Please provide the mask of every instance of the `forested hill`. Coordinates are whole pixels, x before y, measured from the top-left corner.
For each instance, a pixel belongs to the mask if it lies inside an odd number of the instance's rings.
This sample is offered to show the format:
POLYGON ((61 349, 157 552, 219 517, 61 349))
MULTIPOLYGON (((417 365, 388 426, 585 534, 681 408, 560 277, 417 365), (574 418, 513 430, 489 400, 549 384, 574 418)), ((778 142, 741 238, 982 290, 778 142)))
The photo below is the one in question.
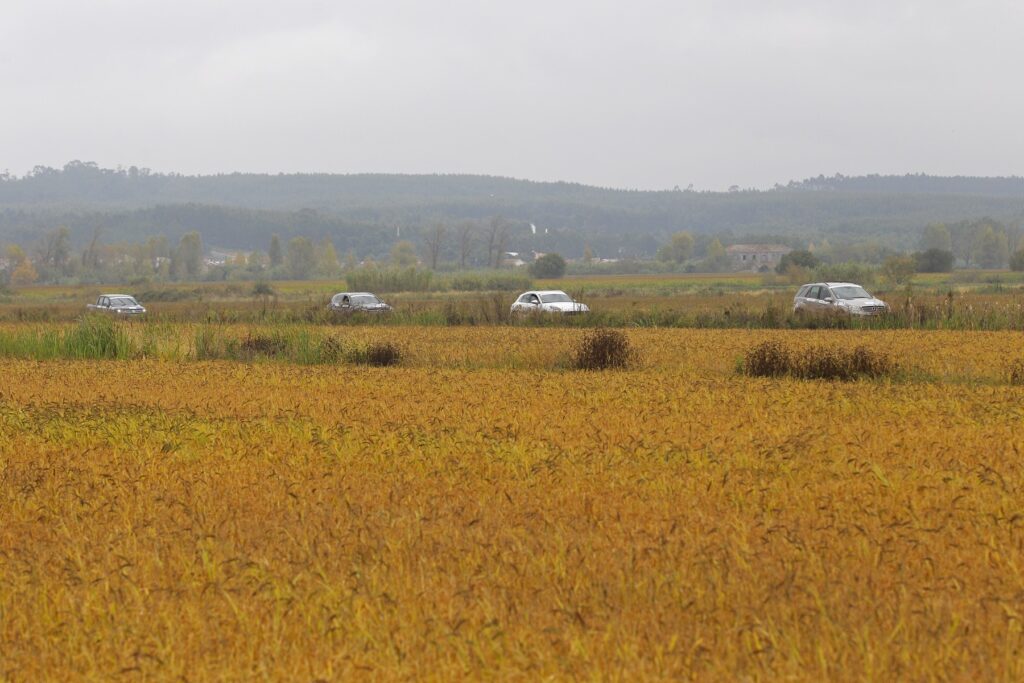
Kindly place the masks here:
POLYGON ((793 181, 776 189, 820 191, 835 191, 869 193, 967 195, 997 197, 1024 197, 1024 177, 982 177, 960 176, 946 177, 921 174, 891 175, 843 176, 838 174, 830 177, 821 176, 800 181, 793 181))
POLYGON ((313 174, 247 174, 239 173, 199 176, 151 173, 144 169, 102 169, 92 164, 73 162, 60 169, 38 167, 29 175, 0 182, 0 205, 137 208, 163 204, 194 203, 262 209, 290 210, 307 209, 334 211, 395 205, 417 205, 474 200, 492 200, 496 203, 564 199, 593 202, 603 196, 627 193, 566 183, 542 183, 498 177, 465 175, 313 174))
POLYGON ((922 227, 930 223, 969 220, 985 216, 1016 226, 1024 220, 1024 178, 940 178, 918 175, 814 178, 764 191, 703 192, 614 190, 569 183, 545 183, 486 176, 426 175, 235 174, 199 176, 151 173, 143 169, 102 169, 91 163, 71 162, 61 169, 40 167, 22 177, 0 176, 0 240, 27 243, 58 226, 68 226, 74 242, 82 245, 99 228, 105 240, 137 241, 161 233, 173 241, 189 230, 200 230, 205 244, 244 249, 265 248, 272 233, 332 239, 340 250, 352 249, 361 255, 386 254, 398 233, 413 238, 421 229, 438 221, 451 224, 467 220, 485 222, 499 215, 514 226, 509 248, 551 250, 578 256, 586 245, 606 255, 649 255, 676 230, 719 235, 726 240, 778 234, 796 239, 827 237, 832 243, 873 238, 896 248, 912 246, 922 227))

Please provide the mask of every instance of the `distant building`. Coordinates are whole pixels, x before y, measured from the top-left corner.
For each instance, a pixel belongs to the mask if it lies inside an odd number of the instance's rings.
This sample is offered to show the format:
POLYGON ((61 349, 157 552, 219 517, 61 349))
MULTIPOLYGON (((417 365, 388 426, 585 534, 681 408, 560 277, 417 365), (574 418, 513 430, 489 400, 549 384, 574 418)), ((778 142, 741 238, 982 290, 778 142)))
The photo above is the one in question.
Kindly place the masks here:
POLYGON ((773 270, 779 263, 784 255, 793 250, 785 245, 771 244, 737 244, 727 247, 725 251, 731 262, 733 271, 764 271, 773 270))
POLYGON ((519 252, 506 251, 502 255, 500 266, 503 267, 518 268, 527 265, 525 261, 521 257, 519 252))

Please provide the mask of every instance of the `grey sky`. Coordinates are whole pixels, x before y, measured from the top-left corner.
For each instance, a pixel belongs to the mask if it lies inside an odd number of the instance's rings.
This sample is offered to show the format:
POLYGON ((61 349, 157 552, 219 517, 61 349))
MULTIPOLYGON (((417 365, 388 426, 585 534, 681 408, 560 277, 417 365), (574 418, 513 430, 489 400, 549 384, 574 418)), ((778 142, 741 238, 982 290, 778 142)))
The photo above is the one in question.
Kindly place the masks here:
POLYGON ((186 173, 245 171, 408 172, 468 172, 635 188, 757 186, 825 173, 1024 174, 1024 3, 1009 0, 662 2, 548 1, 357 2, 182 0, 149 3, 143 0, 5 0, 0 25, 0 166, 20 175, 37 164, 59 166, 71 159, 186 173))

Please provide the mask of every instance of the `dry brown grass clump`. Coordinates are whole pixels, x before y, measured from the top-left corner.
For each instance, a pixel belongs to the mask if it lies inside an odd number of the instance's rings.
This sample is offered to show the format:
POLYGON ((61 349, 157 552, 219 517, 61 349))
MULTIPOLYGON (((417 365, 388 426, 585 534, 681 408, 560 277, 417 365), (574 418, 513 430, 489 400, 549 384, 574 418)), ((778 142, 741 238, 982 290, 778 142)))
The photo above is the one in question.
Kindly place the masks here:
POLYGON ((575 350, 573 358, 573 368, 583 370, 600 370, 620 368, 626 368, 636 360, 636 352, 631 345, 627 336, 622 331, 607 329, 597 329, 585 334, 575 350))
POLYGON ((779 377, 790 373, 792 368, 792 362, 789 350, 780 342, 776 340, 767 340, 756 345, 746 353, 743 369, 746 375, 760 377, 779 377))
POLYGON ((287 350, 287 343, 285 339, 279 336, 273 336, 254 334, 251 333, 239 343, 240 352, 243 357, 255 357, 259 356, 274 357, 284 354, 287 350))
POLYGON ((852 349, 822 346, 794 352, 777 340, 767 340, 750 349, 745 356, 743 370, 748 376, 767 377, 789 376, 801 379, 818 379, 850 381, 862 378, 878 378, 894 374, 897 365, 886 355, 863 346, 858 346, 852 349))
POLYGON ((1009 369, 1008 378, 1010 384, 1016 386, 1020 386, 1024 385, 1024 361, 1020 360, 1014 363, 1009 369))
POLYGON ((357 363, 379 367, 384 367, 393 366, 399 364, 402 358, 402 353, 400 348, 396 344, 389 342, 379 342, 371 344, 364 349, 359 350, 353 354, 352 360, 357 363))

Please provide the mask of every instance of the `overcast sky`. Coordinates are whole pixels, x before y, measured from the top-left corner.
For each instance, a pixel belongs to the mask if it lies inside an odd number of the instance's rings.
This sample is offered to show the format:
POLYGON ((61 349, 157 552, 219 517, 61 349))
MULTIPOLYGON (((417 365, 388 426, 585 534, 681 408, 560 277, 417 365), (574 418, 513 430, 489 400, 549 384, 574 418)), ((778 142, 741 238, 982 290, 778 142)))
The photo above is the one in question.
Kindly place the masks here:
POLYGON ((606 1, 600 0, 397 2, 219 0, 4 0, 0 6, 0 168, 21 175, 37 164, 60 166, 71 159, 186 173, 322 171, 326 172, 477 173, 641 189, 759 187, 815 175, 922 172, 947 175, 1024 175, 1024 4, 1015 0, 895 0, 606 1))

